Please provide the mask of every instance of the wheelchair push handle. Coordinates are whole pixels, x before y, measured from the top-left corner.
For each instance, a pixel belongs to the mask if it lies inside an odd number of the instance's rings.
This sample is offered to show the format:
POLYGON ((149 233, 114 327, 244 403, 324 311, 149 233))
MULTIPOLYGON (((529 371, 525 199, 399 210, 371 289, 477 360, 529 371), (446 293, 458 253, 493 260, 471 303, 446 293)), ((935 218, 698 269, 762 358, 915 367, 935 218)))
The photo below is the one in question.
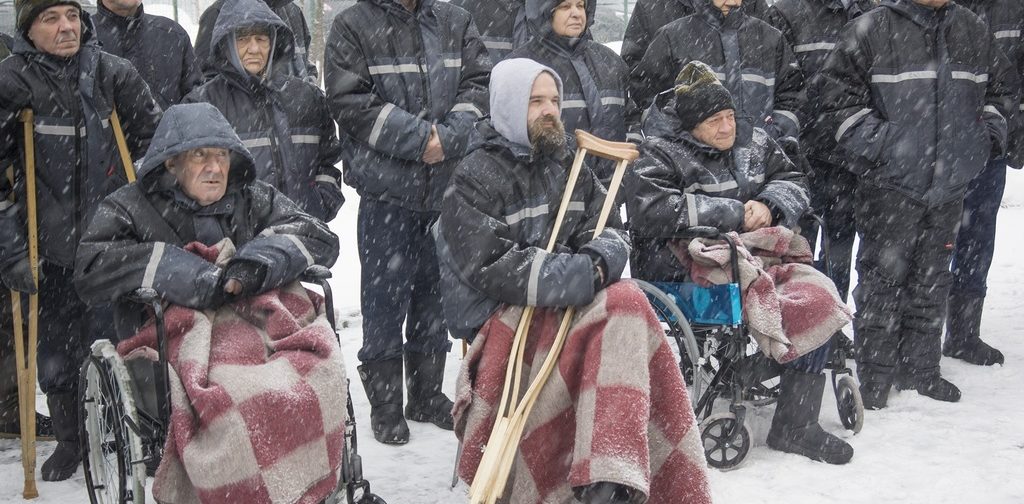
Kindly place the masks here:
POLYGON ((151 304, 159 299, 159 294, 153 288, 139 288, 127 295, 127 299, 133 303, 144 304, 151 304))
POLYGON ((315 265, 309 266, 304 272, 300 281, 312 283, 319 283, 332 277, 330 270, 326 267, 313 264, 315 265))

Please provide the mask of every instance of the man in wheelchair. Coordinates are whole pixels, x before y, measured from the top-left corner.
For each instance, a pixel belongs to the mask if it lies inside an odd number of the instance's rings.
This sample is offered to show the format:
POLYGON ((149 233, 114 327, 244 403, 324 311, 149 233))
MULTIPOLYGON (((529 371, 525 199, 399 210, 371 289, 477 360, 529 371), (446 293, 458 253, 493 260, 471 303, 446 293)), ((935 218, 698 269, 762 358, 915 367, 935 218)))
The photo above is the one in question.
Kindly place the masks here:
MULTIPOLYGON (((754 232, 776 226, 793 227, 809 207, 805 173, 800 172, 775 141, 760 128, 737 132, 733 98, 705 64, 691 61, 679 73, 672 92, 664 92, 648 114, 647 121, 657 118, 657 136, 650 136, 641 147, 641 155, 626 178, 627 206, 634 238, 633 277, 660 282, 688 281, 690 272, 671 250, 670 243, 685 237, 687 229, 708 225, 722 232, 754 232)), ((766 444, 771 448, 834 464, 844 464, 853 457, 851 445, 823 430, 817 421, 826 377, 821 373, 829 358, 829 342, 786 364, 780 380, 778 403, 766 444)))

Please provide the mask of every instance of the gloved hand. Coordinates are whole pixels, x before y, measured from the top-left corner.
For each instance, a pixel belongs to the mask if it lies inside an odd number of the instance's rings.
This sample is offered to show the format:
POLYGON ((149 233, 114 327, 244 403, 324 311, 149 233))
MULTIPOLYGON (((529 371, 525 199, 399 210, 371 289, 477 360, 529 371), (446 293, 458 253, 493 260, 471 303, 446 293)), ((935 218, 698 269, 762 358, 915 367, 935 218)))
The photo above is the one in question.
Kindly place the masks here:
POLYGON ((29 259, 26 257, 15 262, 0 272, 0 278, 5 286, 12 290, 32 294, 37 293, 37 287, 32 277, 29 259))
POLYGON ((580 253, 590 256, 595 265, 595 269, 600 268, 600 274, 595 270, 595 276, 604 278, 597 278, 600 282, 599 286, 603 288, 618 280, 621 276, 629 256, 629 245, 626 238, 617 230, 609 228, 603 231, 600 235, 580 248, 580 253))
POLYGON ((243 297, 257 293, 262 286, 266 275, 266 268, 262 265, 258 263, 250 261, 232 261, 228 265, 224 273, 224 291, 235 296, 243 297))

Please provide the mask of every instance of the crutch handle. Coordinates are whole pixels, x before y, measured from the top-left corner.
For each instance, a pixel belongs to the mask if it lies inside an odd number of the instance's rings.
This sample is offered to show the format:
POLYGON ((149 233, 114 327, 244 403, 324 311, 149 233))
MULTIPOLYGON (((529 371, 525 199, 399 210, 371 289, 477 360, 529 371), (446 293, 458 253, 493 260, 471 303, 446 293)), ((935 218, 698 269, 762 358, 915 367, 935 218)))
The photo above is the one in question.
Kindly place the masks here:
POLYGON ((577 145, 580 149, 586 149, 588 153, 602 158, 614 161, 632 161, 639 157, 639 152, 635 144, 627 142, 615 142, 602 139, 585 131, 577 129, 575 134, 577 145))

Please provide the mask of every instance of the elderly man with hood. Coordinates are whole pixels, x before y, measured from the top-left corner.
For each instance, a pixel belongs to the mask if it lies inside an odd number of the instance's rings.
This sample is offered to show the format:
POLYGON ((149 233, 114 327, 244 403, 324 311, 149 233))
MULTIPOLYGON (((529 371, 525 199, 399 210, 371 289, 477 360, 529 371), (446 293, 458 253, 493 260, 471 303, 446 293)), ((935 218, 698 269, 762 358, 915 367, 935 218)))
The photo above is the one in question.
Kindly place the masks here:
POLYGON ((560 117, 561 80, 555 71, 528 59, 508 59, 495 66, 490 85, 491 119, 480 124, 485 144, 460 163, 447 190, 435 233, 442 271, 445 314, 454 335, 473 340, 460 376, 455 410, 457 433, 465 444, 458 471, 466 482, 474 479, 495 418, 515 328, 525 305, 536 307, 524 358, 524 380, 533 379, 550 346, 565 307, 579 308, 554 373, 538 397, 535 411, 528 419, 506 492, 512 503, 538 502, 631 503, 696 503, 711 502, 698 430, 682 378, 663 332, 642 292, 630 281, 619 281, 630 250, 616 211, 611 214, 606 230, 594 238, 594 230, 607 192, 586 165, 571 192, 571 200, 553 253, 544 250, 567 183, 571 159, 560 117))
MULTIPOLYGON (((527 0, 527 17, 535 37, 528 44, 512 52, 509 58, 529 58, 553 69, 562 77, 564 89, 561 106, 561 119, 568 133, 580 129, 607 140, 624 141, 629 137, 638 142, 642 140, 638 133, 627 135, 629 126, 638 127, 639 111, 628 95, 628 72, 620 57, 607 47, 590 39, 589 31, 594 21, 597 5, 597 0, 527 0)), ((615 164, 609 160, 595 164, 595 171, 603 183, 609 183, 615 164)))
MULTIPOLYGON (((301 8, 291 0, 261 0, 285 23, 293 37, 294 50, 286 68, 292 75, 316 83, 318 75, 316 66, 310 59, 309 53, 311 37, 307 23, 301 8)), ((218 61, 219 57, 214 39, 216 24, 227 0, 216 0, 201 14, 195 46, 195 52, 204 74, 210 79, 220 71, 218 61)))
POLYGON ((531 38, 526 16, 525 0, 451 0, 452 4, 460 7, 471 13, 476 26, 479 31, 480 37, 492 60, 496 62, 506 58, 510 52, 526 44, 531 38))
POLYGON ((1007 121, 1018 106, 1019 77, 984 22, 966 8, 949 0, 883 0, 881 5, 847 25, 819 75, 823 80, 822 114, 837 141, 850 159, 849 169, 857 176, 856 224, 860 240, 857 259, 858 284, 853 293, 857 307, 854 330, 858 369, 865 408, 883 409, 897 374, 902 373, 900 388, 915 388, 919 394, 941 401, 958 402, 961 390, 940 375, 942 329, 952 277, 949 268, 968 186, 990 161, 1007 155, 1007 121))
POLYGON ((44 481, 63 480, 73 475, 80 461, 77 416, 78 369, 91 341, 109 334, 109 314, 106 310, 89 308, 80 301, 70 284, 77 244, 99 201, 127 181, 115 142, 110 117, 115 109, 122 123, 132 159, 141 158, 159 119, 159 109, 143 80, 129 62, 101 51, 95 40, 91 21, 76 0, 17 0, 16 5, 18 35, 11 55, 0 64, 0 166, 14 166, 13 186, 6 177, 0 179, 0 277, 9 289, 40 294, 38 362, 40 387, 46 395, 59 446, 41 468, 44 481), (39 238, 40 275, 38 285, 33 281, 28 258, 26 192, 22 126, 18 116, 25 108, 34 111, 36 186, 39 238))
POLYGON ((362 280, 363 345, 359 352, 360 374, 371 405, 371 426, 378 442, 401 445, 409 440, 406 419, 431 423, 448 430, 452 429, 451 402, 441 391, 445 361, 450 345, 441 309, 437 257, 430 231, 454 166, 480 143, 473 124, 485 114, 490 60, 468 12, 446 2, 431 0, 363 0, 336 17, 326 44, 325 69, 329 106, 341 132, 346 183, 355 188, 360 196, 357 231, 362 280), (403 356, 410 398, 403 417, 403 356))
MULTIPOLYGON (((723 232, 747 232, 778 225, 794 227, 810 204, 805 177, 764 129, 754 128, 752 137, 745 141, 738 137, 733 98, 708 67, 698 61, 686 65, 679 74, 672 94, 663 108, 664 113, 675 118, 675 131, 659 137, 649 137, 641 147, 641 155, 626 178, 627 204, 637 250, 631 264, 636 277, 651 281, 689 282, 687 270, 670 250, 668 242, 695 226, 712 226, 723 232)), ((781 377, 778 402, 767 441, 769 447, 833 464, 845 464, 852 458, 853 450, 846 442, 822 429, 818 420, 826 378, 822 371, 828 360, 830 345, 825 344, 786 365, 781 377)))
POLYGON ((293 53, 292 37, 286 25, 260 0, 227 0, 221 9, 212 40, 218 72, 214 78, 191 93, 184 102, 207 102, 217 107, 232 125, 256 161, 256 178, 274 186, 311 215, 328 222, 335 217, 343 201, 340 170, 334 166, 340 161, 340 147, 324 93, 311 83, 290 75, 286 68, 293 53))
POLYGON ((97 12, 94 18, 97 38, 104 51, 129 60, 149 86, 152 93, 163 110, 177 103, 195 87, 203 82, 203 76, 196 58, 188 33, 173 20, 144 12, 143 0, 100 0, 97 5, 97 12))

